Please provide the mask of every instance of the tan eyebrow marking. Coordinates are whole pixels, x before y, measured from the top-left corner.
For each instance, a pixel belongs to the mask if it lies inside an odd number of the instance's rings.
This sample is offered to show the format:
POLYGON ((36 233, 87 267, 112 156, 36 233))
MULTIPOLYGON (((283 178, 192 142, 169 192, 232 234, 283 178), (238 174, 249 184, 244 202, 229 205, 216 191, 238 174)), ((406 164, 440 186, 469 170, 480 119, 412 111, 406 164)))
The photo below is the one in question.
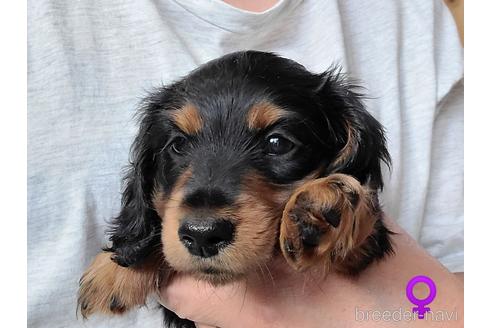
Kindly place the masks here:
POLYGON ((189 104, 184 105, 181 109, 177 109, 172 111, 171 116, 176 125, 184 132, 191 135, 199 133, 202 129, 203 125, 203 121, 197 108, 191 104, 187 103, 189 104))
POLYGON ((277 122, 278 120, 286 115, 286 112, 281 108, 275 105, 265 101, 266 102, 261 102, 253 106, 249 111, 247 117, 247 121, 249 129, 263 129, 268 127, 277 122))

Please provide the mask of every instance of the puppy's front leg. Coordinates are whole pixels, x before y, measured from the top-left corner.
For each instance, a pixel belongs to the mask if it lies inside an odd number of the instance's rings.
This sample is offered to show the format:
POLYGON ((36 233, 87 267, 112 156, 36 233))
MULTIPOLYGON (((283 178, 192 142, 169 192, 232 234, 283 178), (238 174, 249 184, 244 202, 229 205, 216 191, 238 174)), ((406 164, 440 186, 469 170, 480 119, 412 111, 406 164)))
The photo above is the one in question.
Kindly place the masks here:
POLYGON ((160 268, 160 261, 156 258, 150 257, 143 263, 134 267, 123 267, 117 264, 111 259, 112 252, 103 252, 98 254, 92 263, 83 275, 80 281, 79 295, 78 300, 78 307, 83 317, 85 318, 90 315, 97 312, 108 314, 121 314, 135 306, 144 305, 148 295, 158 290, 159 283, 162 278, 162 271, 160 268))
POLYGON ((392 251, 389 237, 391 233, 385 228, 381 219, 382 215, 375 192, 370 190, 363 186, 353 177, 343 174, 334 174, 308 182, 296 190, 288 201, 283 213, 280 231, 280 247, 289 264, 298 270, 302 270, 320 262, 331 270, 351 274, 356 274, 362 270, 374 260, 381 258, 392 251))

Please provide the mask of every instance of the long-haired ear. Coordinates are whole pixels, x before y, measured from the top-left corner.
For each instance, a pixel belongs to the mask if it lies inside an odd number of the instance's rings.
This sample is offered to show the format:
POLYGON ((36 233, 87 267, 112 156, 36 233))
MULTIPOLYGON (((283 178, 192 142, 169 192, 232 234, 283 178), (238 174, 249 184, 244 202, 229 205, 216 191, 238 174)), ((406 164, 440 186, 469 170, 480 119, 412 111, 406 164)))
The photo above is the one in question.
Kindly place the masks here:
POLYGON ((360 87, 348 79, 341 71, 339 67, 335 67, 320 75, 321 82, 318 93, 325 116, 328 121, 336 139, 338 153, 328 169, 328 174, 337 172, 351 175, 358 179, 362 184, 366 184, 374 189, 383 189, 383 182, 381 167, 382 162, 390 167, 391 161, 386 145, 386 140, 383 127, 365 108, 363 101, 363 96, 360 92, 360 87))
POLYGON ((152 195, 154 188, 157 162, 154 147, 152 147, 151 132, 155 124, 155 114, 161 101, 159 93, 155 93, 144 100, 140 113, 140 122, 139 131, 132 145, 130 153, 130 164, 124 179, 124 189, 120 214, 112 220, 111 227, 108 232, 111 245, 103 250, 114 252, 112 259, 122 266, 130 266, 138 264, 152 252, 158 250, 160 246, 160 232, 161 228, 160 219, 152 204, 152 195))

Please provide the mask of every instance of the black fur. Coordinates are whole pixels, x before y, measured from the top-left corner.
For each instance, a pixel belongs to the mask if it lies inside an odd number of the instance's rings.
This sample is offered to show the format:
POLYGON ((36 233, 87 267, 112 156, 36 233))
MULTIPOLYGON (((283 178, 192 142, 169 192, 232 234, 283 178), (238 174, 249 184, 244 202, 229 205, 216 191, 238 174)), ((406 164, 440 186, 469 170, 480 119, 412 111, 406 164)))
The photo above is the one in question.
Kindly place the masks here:
POLYGON ((339 68, 335 67, 322 74, 321 78, 325 81, 318 92, 323 106, 331 110, 324 111, 327 121, 331 122, 336 140, 341 140, 344 145, 347 141, 347 134, 346 123, 353 128, 355 145, 350 155, 345 161, 335 166, 329 166, 328 173, 340 172, 353 176, 363 184, 368 184, 374 189, 383 189, 383 180, 381 170, 381 163, 391 165, 391 159, 386 147, 386 141, 382 125, 368 113, 363 104, 363 96, 360 92, 361 87, 354 83, 341 73, 339 68))
MULTIPOLYGON (((270 53, 247 51, 230 54, 205 64, 180 81, 158 89, 145 100, 141 108, 140 129, 131 150, 131 163, 125 181, 121 212, 114 220, 109 234, 112 245, 106 249, 114 253, 114 260, 121 266, 135 266, 152 252, 161 251, 160 234, 161 220, 152 206, 152 194, 157 190, 170 191, 179 176, 189 163, 193 163, 193 174, 187 187, 186 202, 193 206, 208 204, 227 203, 239 193, 239 182, 242 174, 252 168, 261 173, 272 183, 288 184, 301 179, 320 167, 324 168, 321 177, 337 172, 348 174, 375 189, 382 189, 381 162, 390 163, 382 126, 364 109, 359 88, 348 80, 335 67, 322 74, 313 74, 297 63, 270 53), (287 110, 290 114, 273 127, 264 131, 250 131, 245 127, 244 120, 247 109, 264 99, 287 110), (186 138, 173 124, 166 112, 181 107, 185 102, 191 102, 199 109, 204 121, 204 127, 198 135, 186 138), (293 152, 281 156, 267 156, 264 151, 264 139, 271 134, 280 134, 297 145, 293 152), (355 144, 349 157, 336 165, 332 164, 348 140, 347 126, 351 126, 355 144), (180 153, 173 152, 173 145, 180 148, 180 153)), ((378 234, 372 242, 370 257, 381 257, 390 246, 384 226, 379 226, 378 234)), ((167 327, 195 327, 191 321, 181 319, 165 308, 167 327)))
POLYGON ((192 321, 178 317, 175 313, 169 310, 164 307, 162 307, 163 312, 164 316, 164 326, 167 328, 194 328, 196 327, 194 323, 192 321))

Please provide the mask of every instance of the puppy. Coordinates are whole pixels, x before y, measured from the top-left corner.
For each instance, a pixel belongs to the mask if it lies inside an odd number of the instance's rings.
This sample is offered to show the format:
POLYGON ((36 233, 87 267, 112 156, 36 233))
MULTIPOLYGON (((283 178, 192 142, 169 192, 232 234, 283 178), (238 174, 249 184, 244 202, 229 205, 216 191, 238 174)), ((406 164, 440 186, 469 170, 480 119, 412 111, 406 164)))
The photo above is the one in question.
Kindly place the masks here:
MULTIPOLYGON (((141 111, 140 128, 131 150, 131 162, 125 182, 121 213, 114 220, 109 232, 111 245, 100 253, 81 278, 78 303, 81 314, 86 317, 96 312, 116 314, 144 304, 148 295, 158 292, 174 272, 186 272, 214 284, 223 284, 242 278, 281 253, 295 270, 304 270, 319 264, 330 270, 355 276, 373 262, 381 259, 392 252, 390 232, 384 225, 377 193, 383 187, 381 164, 390 162, 382 126, 365 110, 358 89, 333 68, 323 74, 313 74, 294 61, 266 52, 246 51, 233 53, 207 63, 179 81, 159 89, 144 101, 141 111)), ((164 310, 166 327, 195 327, 191 321, 181 319, 169 310, 164 310)))

